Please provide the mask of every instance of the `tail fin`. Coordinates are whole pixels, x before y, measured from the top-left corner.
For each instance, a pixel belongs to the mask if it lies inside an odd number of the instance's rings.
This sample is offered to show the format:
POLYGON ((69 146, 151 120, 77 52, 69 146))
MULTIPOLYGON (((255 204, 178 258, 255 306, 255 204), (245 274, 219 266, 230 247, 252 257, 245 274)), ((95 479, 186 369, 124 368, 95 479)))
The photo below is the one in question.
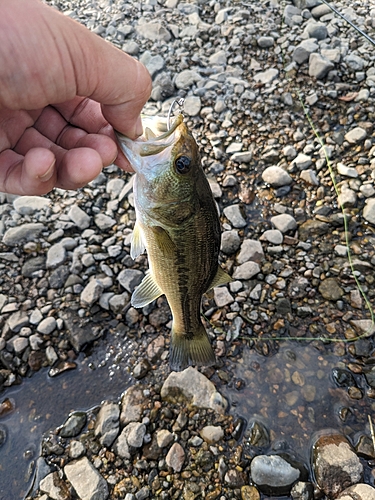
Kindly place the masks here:
POLYGON ((171 335, 170 358, 170 365, 172 370, 176 371, 180 371, 191 365, 200 366, 213 366, 216 362, 216 358, 203 324, 201 324, 197 332, 192 335, 175 332, 172 327, 171 335))

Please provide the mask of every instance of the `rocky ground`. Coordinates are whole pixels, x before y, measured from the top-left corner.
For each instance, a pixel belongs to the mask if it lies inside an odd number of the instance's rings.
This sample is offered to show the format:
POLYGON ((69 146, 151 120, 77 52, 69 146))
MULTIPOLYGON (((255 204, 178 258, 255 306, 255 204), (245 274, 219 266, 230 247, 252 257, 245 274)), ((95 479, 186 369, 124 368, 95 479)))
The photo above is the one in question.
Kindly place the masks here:
MULTIPOLYGON (((153 92, 145 112, 165 116, 173 98, 185 96, 184 116, 200 145, 202 160, 220 209, 223 228, 221 264, 235 279, 203 300, 204 313, 210 324, 210 335, 220 362, 217 368, 167 375, 169 310, 164 297, 139 311, 130 307, 129 298, 147 270, 146 255, 131 260, 129 245, 135 217, 130 176, 112 166, 79 193, 56 190, 44 198, 0 196, 0 387, 5 389, 45 366, 53 377, 76 366, 79 351, 110 336, 133 339, 134 350, 127 362, 137 382, 119 401, 109 401, 91 411, 60 416, 64 425, 45 437, 33 499, 165 498, 254 499, 280 495, 295 500, 330 498, 370 500, 375 497, 372 461, 375 457, 366 416, 361 439, 356 442, 331 429, 318 437, 309 463, 273 446, 273 431, 259 422, 246 429, 246 422, 225 411, 225 401, 214 388, 226 383, 241 394, 248 380, 233 377, 231 366, 243 363, 244 346, 271 357, 289 337, 302 339, 319 349, 330 348, 328 340, 336 339, 333 348, 341 363, 332 376, 332 385, 344 391, 348 401, 339 416, 343 424, 357 402, 373 416, 375 391, 374 344, 371 335, 374 331, 367 305, 374 304, 375 230, 375 136, 373 132, 375 87, 374 47, 316 0, 285 2, 262 0, 248 2, 156 0, 137 2, 75 0, 48 2, 146 64, 153 78, 153 92), (214 392, 210 399, 190 401, 197 395, 187 393, 194 376, 196 388, 214 392), (322 147, 303 112, 301 99, 326 147, 322 147), (354 273, 350 270, 346 240, 349 244, 354 273), (338 195, 333 185, 329 164, 335 173, 338 195), (354 278, 367 298, 367 304, 354 278)), ((375 12, 370 3, 345 0, 334 5, 364 31, 373 32, 375 12)), ((313 400, 305 394, 305 404, 291 410, 303 414, 313 400)), ((0 428, 1 441, 6 440, 6 429, 0 428)))

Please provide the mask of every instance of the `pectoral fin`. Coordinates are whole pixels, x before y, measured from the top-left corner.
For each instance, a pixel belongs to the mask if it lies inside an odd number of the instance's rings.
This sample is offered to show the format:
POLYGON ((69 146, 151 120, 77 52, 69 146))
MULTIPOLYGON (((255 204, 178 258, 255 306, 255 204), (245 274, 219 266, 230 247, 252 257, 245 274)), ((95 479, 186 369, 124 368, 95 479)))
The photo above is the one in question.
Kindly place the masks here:
POLYGON ((140 255, 145 252, 145 247, 142 236, 139 224, 136 221, 133 231, 131 242, 130 254, 132 259, 134 259, 140 255))
POLYGON ((154 280, 151 274, 147 273, 140 284, 135 290, 132 295, 131 299, 131 303, 133 307, 137 308, 141 308, 145 306, 163 294, 162 290, 159 287, 154 280))
POLYGON ((176 247, 174 243, 166 230, 159 226, 153 226, 152 229, 154 237, 159 249, 164 256, 171 255, 174 251, 176 247))
POLYGON ((218 269, 216 274, 207 291, 218 286, 226 284, 232 281, 232 277, 227 274, 219 265, 218 269))

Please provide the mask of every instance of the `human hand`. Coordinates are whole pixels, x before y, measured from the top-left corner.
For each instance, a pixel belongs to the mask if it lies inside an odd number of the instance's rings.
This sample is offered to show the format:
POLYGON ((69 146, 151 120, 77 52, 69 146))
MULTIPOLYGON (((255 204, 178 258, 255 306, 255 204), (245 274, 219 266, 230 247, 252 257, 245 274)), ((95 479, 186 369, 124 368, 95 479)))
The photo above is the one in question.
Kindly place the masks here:
POLYGON ((125 170, 132 169, 118 149, 114 129, 131 138, 135 138, 143 132, 139 114, 151 91, 151 79, 143 65, 74 21, 37 0, 0 0, 0 191, 9 193, 34 195, 45 194, 55 187, 66 189, 78 189, 96 177, 104 166, 114 163, 125 170))

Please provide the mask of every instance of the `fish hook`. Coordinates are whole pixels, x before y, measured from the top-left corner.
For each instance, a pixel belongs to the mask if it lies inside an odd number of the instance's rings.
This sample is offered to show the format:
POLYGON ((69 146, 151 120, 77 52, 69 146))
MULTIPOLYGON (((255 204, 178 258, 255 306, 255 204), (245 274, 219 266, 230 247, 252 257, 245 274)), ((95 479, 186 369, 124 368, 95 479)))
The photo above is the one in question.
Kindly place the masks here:
POLYGON ((170 106, 168 113, 167 120, 167 129, 170 130, 170 122, 172 111, 176 103, 181 109, 183 107, 185 99, 181 97, 182 98, 178 98, 174 99, 170 106))

